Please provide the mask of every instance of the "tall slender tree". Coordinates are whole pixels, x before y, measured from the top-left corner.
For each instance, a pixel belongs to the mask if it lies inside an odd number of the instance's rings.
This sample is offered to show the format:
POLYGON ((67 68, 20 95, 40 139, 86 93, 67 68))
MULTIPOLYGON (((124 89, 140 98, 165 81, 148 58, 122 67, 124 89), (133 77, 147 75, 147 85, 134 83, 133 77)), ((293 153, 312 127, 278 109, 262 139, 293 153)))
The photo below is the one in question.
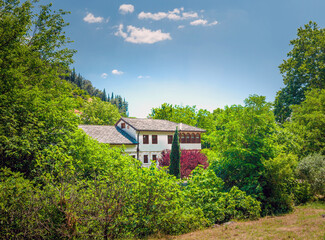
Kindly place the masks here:
POLYGON ((102 94, 102 96, 101 100, 106 102, 107 101, 107 97, 105 87, 102 94))
POLYGON ((180 178, 180 147, 178 130, 176 127, 176 130, 174 134, 171 151, 170 158, 169 174, 176 176, 176 178, 180 178))

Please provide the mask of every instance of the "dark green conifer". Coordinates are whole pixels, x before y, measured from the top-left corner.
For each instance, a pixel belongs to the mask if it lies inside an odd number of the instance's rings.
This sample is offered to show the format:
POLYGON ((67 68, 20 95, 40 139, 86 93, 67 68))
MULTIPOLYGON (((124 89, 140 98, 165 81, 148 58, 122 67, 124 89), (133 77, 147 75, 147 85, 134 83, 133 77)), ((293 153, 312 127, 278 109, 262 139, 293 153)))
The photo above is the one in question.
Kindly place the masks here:
POLYGON ((170 155, 170 159, 169 174, 176 176, 176 178, 180 178, 180 149, 179 136, 177 126, 174 134, 171 151, 170 155))
POLYGON ((106 102, 107 101, 107 97, 105 89, 105 87, 102 94, 102 96, 101 100, 106 102))

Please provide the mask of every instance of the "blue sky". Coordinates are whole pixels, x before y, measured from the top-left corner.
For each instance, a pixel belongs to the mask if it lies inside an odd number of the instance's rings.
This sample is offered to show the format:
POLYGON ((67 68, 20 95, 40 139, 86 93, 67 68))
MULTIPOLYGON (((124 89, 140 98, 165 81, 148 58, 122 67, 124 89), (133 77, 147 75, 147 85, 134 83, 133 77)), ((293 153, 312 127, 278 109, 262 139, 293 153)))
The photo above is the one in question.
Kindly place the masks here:
POLYGON ((324 27, 325 19, 325 0, 319 0, 202 0, 131 0, 127 1, 115 0, 55 0, 53 4, 54 8, 60 8, 72 12, 65 18, 70 24, 65 33, 74 41, 70 46, 78 51, 74 58, 76 71, 91 81, 95 87, 121 95, 129 102, 129 114, 134 117, 146 117, 153 107, 158 107, 164 102, 181 105, 193 105, 210 111, 226 105, 243 104, 243 100, 251 94, 265 95, 268 101, 273 101, 276 93, 283 85, 278 68, 290 50, 289 41, 296 37, 297 28, 306 24, 311 20, 317 22, 320 27, 324 27))

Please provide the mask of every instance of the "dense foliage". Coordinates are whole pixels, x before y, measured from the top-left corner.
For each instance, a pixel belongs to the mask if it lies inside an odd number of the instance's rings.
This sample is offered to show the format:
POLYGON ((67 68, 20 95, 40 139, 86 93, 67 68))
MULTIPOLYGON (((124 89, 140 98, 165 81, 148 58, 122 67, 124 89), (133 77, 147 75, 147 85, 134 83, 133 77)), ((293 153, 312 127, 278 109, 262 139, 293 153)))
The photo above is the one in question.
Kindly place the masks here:
POLYGON ((287 54, 288 58, 279 66, 281 74, 283 75, 283 81, 285 85, 277 94, 275 101, 275 107, 274 111, 277 121, 282 123, 290 117, 292 111, 291 106, 299 104, 304 100, 306 91, 314 88, 325 89, 325 47, 325 29, 320 29, 315 22, 310 22, 303 27, 300 27, 297 32, 297 38, 289 42, 294 48, 287 54))
POLYGON ((254 95, 245 100, 245 106, 235 105, 225 108, 223 112, 218 115, 217 122, 217 129, 213 133, 209 135, 212 150, 220 154, 218 161, 212 162, 211 166, 215 171, 217 175, 225 180, 225 187, 230 188, 234 186, 238 186, 242 190, 260 199, 263 198, 263 182, 262 172, 264 168, 263 164, 263 160, 273 158, 276 150, 274 135, 277 127, 275 123, 273 114, 271 110, 271 104, 266 102, 264 97, 254 95))
POLYGON ((205 170, 199 167, 194 170, 191 177, 188 181, 185 191, 189 199, 191 206, 196 206, 202 209, 206 218, 213 223, 220 223, 234 219, 243 219, 247 218, 254 219, 258 218, 260 214, 260 204, 257 200, 250 196, 247 196, 245 192, 241 191, 236 187, 231 188, 229 192, 224 191, 222 179, 217 177, 214 172, 210 169, 205 170))
POLYGON ((311 186, 311 190, 313 194, 325 195, 325 177, 324 179, 325 173, 325 156, 318 153, 314 153, 314 154, 309 155, 301 160, 298 165, 297 170, 297 172, 298 178, 302 180, 307 182, 311 186))
MULTIPOLYGON (((180 166, 171 176, 165 168, 159 169, 154 165, 149 168, 142 168, 139 161, 124 154, 123 149, 112 148, 91 138, 78 128, 78 124, 113 124, 120 116, 119 110, 103 97, 96 97, 63 79, 68 72, 74 51, 65 47, 70 41, 64 34, 64 11, 52 11, 51 4, 37 7, 33 1, 0 0, 0 150, 0 237, 7 239, 85 239, 143 238, 153 234, 178 234, 234 219, 258 218, 260 214, 284 213, 291 210, 294 202, 298 203, 308 200, 311 191, 316 194, 324 194, 324 155, 314 155, 304 158, 307 154, 324 151, 324 90, 314 89, 306 94, 306 100, 293 108, 292 120, 281 128, 276 124, 270 103, 265 102, 265 97, 253 95, 246 99, 244 106, 238 105, 217 109, 213 113, 188 106, 184 107, 165 104, 151 112, 152 117, 181 122, 207 129, 204 141, 210 167, 192 169, 199 163, 208 166, 203 159, 193 161, 193 153, 185 153, 191 173, 186 182, 178 179, 180 166)), ((317 87, 323 78, 314 74, 317 87)), ((173 139, 179 144, 177 130, 173 139)), ((179 146, 174 151, 176 156, 180 154, 179 146)), ((189 171, 185 168, 183 174, 188 175, 189 171)), ((320 41, 316 33, 315 42, 320 41)))
MULTIPOLYGON (((209 167, 208 166, 207 157, 202 153, 198 150, 186 150, 182 149, 181 151, 180 164, 180 172, 181 178, 188 178, 193 170, 198 166, 202 166, 205 168, 209 167)), ((158 160, 159 166, 162 167, 168 167, 170 164, 170 150, 165 150, 161 153, 161 157, 158 160)))
POLYGON ((215 128, 214 121, 214 115, 209 112, 209 111, 201 109, 197 110, 195 106, 185 106, 173 105, 165 103, 160 106, 160 107, 152 109, 148 117, 155 119, 162 119, 167 120, 178 123, 183 123, 205 129, 208 133, 215 128))
POLYGON ((320 152, 321 154, 325 154, 325 139, 324 135, 325 129, 325 89, 312 89, 306 93, 306 99, 299 105, 294 105, 292 108, 292 118, 290 122, 286 123, 286 127, 290 132, 296 136, 296 140, 299 144, 299 152, 302 156, 306 156, 313 153, 320 152))

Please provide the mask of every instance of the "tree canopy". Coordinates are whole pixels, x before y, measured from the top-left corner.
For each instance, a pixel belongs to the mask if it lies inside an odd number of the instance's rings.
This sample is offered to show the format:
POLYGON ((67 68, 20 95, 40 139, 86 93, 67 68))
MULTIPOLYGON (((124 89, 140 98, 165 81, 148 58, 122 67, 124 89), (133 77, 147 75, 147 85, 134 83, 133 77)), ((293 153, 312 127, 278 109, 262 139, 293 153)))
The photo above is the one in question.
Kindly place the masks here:
POLYGON ((325 29, 319 28, 315 22, 310 22, 303 27, 298 28, 296 39, 290 41, 290 45, 294 48, 287 54, 288 58, 279 66, 281 74, 283 75, 283 83, 286 85, 277 94, 275 101, 275 107, 274 111, 277 121, 284 122, 290 115, 292 111, 291 106, 293 105, 300 104, 305 98, 305 93, 308 89, 315 88, 325 89, 325 29))

